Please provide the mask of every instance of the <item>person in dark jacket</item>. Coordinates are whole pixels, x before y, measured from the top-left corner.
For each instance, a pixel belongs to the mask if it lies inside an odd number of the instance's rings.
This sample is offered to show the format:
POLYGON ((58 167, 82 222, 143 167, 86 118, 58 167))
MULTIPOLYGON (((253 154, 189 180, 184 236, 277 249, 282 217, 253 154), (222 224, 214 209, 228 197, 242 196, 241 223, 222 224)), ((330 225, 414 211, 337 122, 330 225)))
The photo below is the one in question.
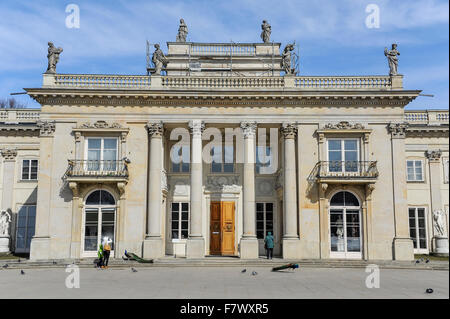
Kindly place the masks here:
POLYGON ((265 240, 265 246, 267 254, 267 259, 273 259, 273 258, 274 238, 271 232, 268 232, 267 237, 266 235, 264 242, 265 240))

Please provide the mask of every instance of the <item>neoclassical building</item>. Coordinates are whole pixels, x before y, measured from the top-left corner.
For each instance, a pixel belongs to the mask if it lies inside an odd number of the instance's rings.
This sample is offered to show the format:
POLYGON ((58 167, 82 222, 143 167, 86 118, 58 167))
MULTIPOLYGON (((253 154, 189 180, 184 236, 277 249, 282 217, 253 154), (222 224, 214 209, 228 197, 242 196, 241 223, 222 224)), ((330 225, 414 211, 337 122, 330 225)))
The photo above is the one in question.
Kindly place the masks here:
POLYGON ((269 231, 275 235, 275 255, 288 259, 317 259, 412 260, 415 253, 448 253, 448 205, 449 111, 405 111, 405 106, 419 95, 421 90, 403 89, 403 76, 315 76, 284 74, 280 43, 214 43, 168 42, 162 74, 150 70, 151 75, 103 75, 44 73, 42 87, 26 89, 27 94, 41 104, 41 109, 0 110, 0 145, 1 151, 0 208, 11 213, 10 235, 12 252, 29 252, 32 260, 93 257, 103 236, 113 239, 113 256, 120 258, 126 249, 148 258, 174 257, 199 258, 214 255, 252 259, 264 254, 263 238, 269 231))

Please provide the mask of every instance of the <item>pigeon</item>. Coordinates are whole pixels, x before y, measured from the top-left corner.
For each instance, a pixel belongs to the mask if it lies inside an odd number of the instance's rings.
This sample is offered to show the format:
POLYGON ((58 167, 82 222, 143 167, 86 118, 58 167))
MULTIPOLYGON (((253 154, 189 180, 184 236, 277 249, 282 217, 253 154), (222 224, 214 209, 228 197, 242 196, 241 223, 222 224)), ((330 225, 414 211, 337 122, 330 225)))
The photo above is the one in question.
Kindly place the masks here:
POLYGON ((243 273, 247 272, 246 271, 246 269, 244 269, 240 272, 243 273))
POLYGON ((22 269, 20 273, 22 274, 20 275, 22 275, 26 274, 25 273, 22 269))
POLYGON ((10 265, 6 264, 1 267, 6 268, 10 265))
POLYGON ((131 268, 132 272, 136 272, 138 271, 134 268, 131 268))
POLYGON ((416 262, 416 264, 420 263, 420 260, 416 260, 415 264, 416 262))
POLYGON ((429 263, 431 261, 428 259, 427 258, 426 263, 429 263))
POLYGON ((431 288, 427 288, 426 291, 426 293, 430 294, 433 293, 433 289, 431 288))
POLYGON ((253 271, 252 274, 254 276, 258 274, 256 271, 253 271))
POLYGON ((53 261, 54 266, 56 264, 58 263, 55 261, 53 261))
POLYGON ((20 257, 18 260, 19 264, 21 261, 20 257))

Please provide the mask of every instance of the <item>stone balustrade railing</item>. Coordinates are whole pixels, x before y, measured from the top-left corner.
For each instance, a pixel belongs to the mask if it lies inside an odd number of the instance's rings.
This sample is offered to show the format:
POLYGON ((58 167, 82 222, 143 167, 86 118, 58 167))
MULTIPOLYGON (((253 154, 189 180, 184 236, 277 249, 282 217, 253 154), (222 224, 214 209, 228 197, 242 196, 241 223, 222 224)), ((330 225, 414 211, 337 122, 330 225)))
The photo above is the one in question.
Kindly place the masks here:
POLYGON ((233 44, 194 44, 190 46, 190 54, 193 56, 214 55, 219 56, 231 56, 229 55, 238 56, 254 56, 256 53, 256 45, 245 45, 233 44))
POLYGON ((438 125, 443 124, 449 124, 449 111, 445 110, 421 110, 419 111, 405 111, 404 119, 407 122, 414 125, 415 124, 438 125))
POLYGON ((130 89, 134 90, 171 89, 193 89, 197 88, 206 89, 225 89, 234 90, 254 88, 275 90, 280 89, 324 91, 343 90, 393 90, 402 89, 402 76, 302 76, 231 76, 227 77, 209 76, 178 76, 172 75, 164 76, 121 75, 95 75, 49 74, 44 74, 43 88, 50 88, 87 89, 130 89))
POLYGON ((38 120, 40 117, 40 110, 38 109, 6 109, 0 111, 0 121, 13 122, 22 122, 33 121, 31 122, 38 120))

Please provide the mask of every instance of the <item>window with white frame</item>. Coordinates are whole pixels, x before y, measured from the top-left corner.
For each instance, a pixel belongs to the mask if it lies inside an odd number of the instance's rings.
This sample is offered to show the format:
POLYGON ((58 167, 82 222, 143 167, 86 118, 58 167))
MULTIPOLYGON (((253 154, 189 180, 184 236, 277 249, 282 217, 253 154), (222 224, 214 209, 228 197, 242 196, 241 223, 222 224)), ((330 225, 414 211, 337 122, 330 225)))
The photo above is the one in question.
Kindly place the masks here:
POLYGON ((264 239, 266 235, 271 232, 273 236, 274 214, 274 207, 273 203, 264 203, 260 202, 256 204, 256 230, 258 239, 264 239))
POLYGON ((172 239, 187 239, 189 231, 189 203, 183 202, 173 202, 171 209, 171 229, 172 239))
POLYGON ((449 183, 449 158, 445 158, 443 159, 444 171, 444 183, 449 183))
POLYGON ((189 145, 174 145, 171 149, 171 153, 170 155, 172 167, 172 172, 179 173, 188 173, 190 170, 190 149, 189 145))
POLYGON ((427 243, 427 238, 426 215, 425 208, 421 207, 409 207, 409 222, 410 236, 413 241, 414 249, 418 252, 426 252, 428 246, 427 243))
POLYGON ((38 160, 23 159, 22 164, 22 180, 37 180, 38 172, 38 160))
POLYGON ((424 180, 423 171, 423 161, 421 160, 407 160, 407 181, 422 181, 424 180))
POLYGON ((328 148, 328 158, 329 166, 328 168, 330 172, 358 172, 359 150, 359 139, 339 139, 331 138, 327 140, 328 148))
POLYGON ((99 138, 87 138, 86 149, 87 169, 94 171, 101 170, 112 171, 116 170, 118 151, 118 142, 117 138, 99 138))
POLYGON ((272 158, 271 147, 269 146, 257 146, 256 151, 257 149, 256 156, 256 163, 255 167, 256 171, 256 175, 261 173, 261 168, 264 167, 270 167, 272 164, 272 158))
POLYGON ((211 172, 216 173, 234 173, 234 145, 232 144, 226 143, 223 145, 212 146, 211 151, 212 160, 211 167, 211 172))

